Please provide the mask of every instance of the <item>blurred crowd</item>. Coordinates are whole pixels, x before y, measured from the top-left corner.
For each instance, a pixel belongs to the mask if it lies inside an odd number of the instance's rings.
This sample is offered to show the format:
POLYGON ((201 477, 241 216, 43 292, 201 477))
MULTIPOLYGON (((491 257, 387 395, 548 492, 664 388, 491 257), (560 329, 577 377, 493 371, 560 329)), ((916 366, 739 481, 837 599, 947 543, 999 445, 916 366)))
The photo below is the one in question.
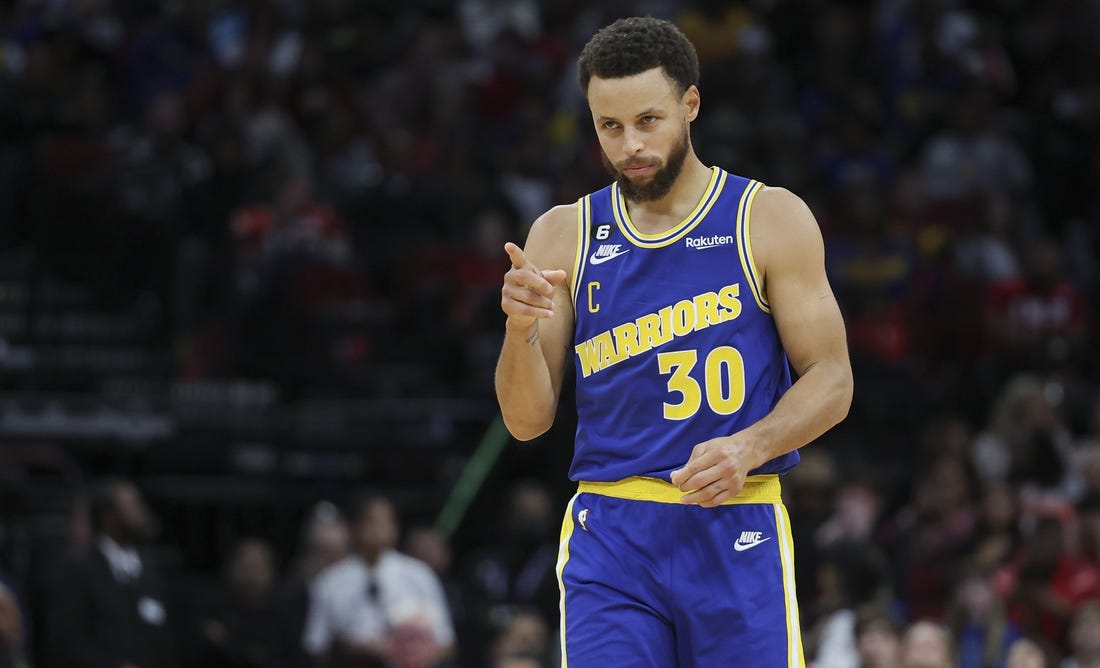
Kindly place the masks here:
MULTIPOLYGON (((536 215, 606 183, 573 66, 579 48, 596 29, 620 16, 644 12, 676 20, 700 51, 703 109, 692 136, 702 160, 792 190, 808 201, 826 236, 828 271, 846 318, 856 379, 856 399, 848 422, 809 448, 784 485, 793 523, 806 652, 815 667, 1100 667, 1100 358, 1095 314, 1100 306, 1100 3, 1095 0, 604 0, 311 0, 24 0, 0 5, 0 270, 90 285, 104 305, 156 313, 156 344, 170 352, 173 379, 267 377, 289 393, 488 396, 501 328, 498 304, 504 240, 521 238, 536 215), (379 364, 403 363, 402 382, 372 372, 379 364)), ((481 546, 452 555, 448 537, 426 526, 399 531, 401 509, 380 496, 309 509, 298 554, 281 554, 262 537, 240 536, 216 582, 178 568, 158 573, 138 487, 117 479, 77 494, 72 553, 0 579, 0 666, 119 666, 110 651, 138 666, 292 666, 309 664, 533 668, 553 664, 557 618, 554 562, 560 479, 517 485, 481 546)), ((568 449, 568 433, 558 433, 552 446, 568 449)))
POLYGON ((300 542, 283 567, 274 547, 264 537, 241 535, 225 553, 217 573, 186 573, 166 561, 164 547, 153 542, 156 520, 137 485, 123 478, 106 478, 92 482, 75 497, 67 540, 23 581, 0 585, 0 666, 74 668, 248 668, 419 668, 442 667, 529 668, 548 665, 557 657, 550 622, 557 610, 555 507, 546 486, 534 480, 518 481, 508 489, 509 505, 496 538, 469 554, 456 556, 445 533, 424 524, 403 528, 393 501, 367 492, 339 505, 324 500, 312 507, 302 523, 300 542))

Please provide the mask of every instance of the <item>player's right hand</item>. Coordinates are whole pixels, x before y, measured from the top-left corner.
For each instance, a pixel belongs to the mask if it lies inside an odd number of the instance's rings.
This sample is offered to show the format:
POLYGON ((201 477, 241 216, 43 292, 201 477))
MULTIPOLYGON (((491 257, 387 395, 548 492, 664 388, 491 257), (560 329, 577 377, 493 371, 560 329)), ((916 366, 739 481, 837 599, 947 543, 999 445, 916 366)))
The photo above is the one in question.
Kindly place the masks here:
POLYGON ((553 297, 555 288, 565 280, 566 272, 560 269, 542 271, 527 259, 522 249, 510 241, 503 247, 512 262, 512 268, 505 274, 502 292, 502 309, 508 317, 508 326, 519 328, 530 328, 541 318, 548 318, 554 315, 553 297))

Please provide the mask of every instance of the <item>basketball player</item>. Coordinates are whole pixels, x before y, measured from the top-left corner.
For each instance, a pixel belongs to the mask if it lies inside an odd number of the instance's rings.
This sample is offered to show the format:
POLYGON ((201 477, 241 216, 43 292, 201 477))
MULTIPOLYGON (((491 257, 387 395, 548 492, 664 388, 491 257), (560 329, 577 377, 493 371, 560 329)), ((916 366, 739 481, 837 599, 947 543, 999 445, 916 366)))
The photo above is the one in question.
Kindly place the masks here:
POLYGON ((564 518, 557 569, 561 591, 562 664, 571 668, 745 666, 755 668, 803 666, 788 518, 780 497, 779 476, 798 463, 798 450, 844 418, 851 402, 852 380, 842 319, 825 274, 821 233, 810 211, 795 194, 703 164, 693 150, 688 127, 700 112, 697 59, 693 46, 673 24, 650 18, 621 19, 595 34, 579 57, 579 76, 613 184, 570 205, 552 208, 534 222, 524 250, 510 243, 505 247, 513 266, 504 279, 501 307, 509 317, 495 383, 505 422, 516 439, 533 439, 552 425, 567 363, 575 365, 578 426, 570 477, 579 483, 564 518))

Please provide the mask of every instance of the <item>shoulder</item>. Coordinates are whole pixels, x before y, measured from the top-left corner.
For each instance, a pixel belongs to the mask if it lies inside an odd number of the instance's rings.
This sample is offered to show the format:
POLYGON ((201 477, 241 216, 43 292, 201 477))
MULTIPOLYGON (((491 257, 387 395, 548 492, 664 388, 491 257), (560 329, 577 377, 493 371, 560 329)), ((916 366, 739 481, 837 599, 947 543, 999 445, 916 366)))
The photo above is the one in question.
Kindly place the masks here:
POLYGON ((575 223, 577 219, 578 209, 578 204, 574 201, 573 203, 557 205, 548 210, 536 219, 535 224, 552 225, 560 225, 562 224, 571 225, 575 223))
POLYGON ((554 206, 536 219, 530 229, 524 247, 524 251, 538 267, 545 269, 563 269, 571 273, 578 240, 578 205, 574 204, 554 206))
POLYGON ((798 196, 785 188, 764 186, 752 200, 750 215, 751 226, 749 233, 755 261, 760 269, 780 263, 785 265, 814 261, 823 256, 823 241, 819 225, 808 205, 798 196))
POLYGON ((751 216, 754 223, 767 223, 762 225, 754 225, 753 232, 776 234, 812 232, 820 236, 818 224, 807 204, 797 195, 783 187, 764 186, 756 195, 752 203, 751 216))
POLYGON ((537 218, 532 224, 528 238, 550 241, 569 242, 575 242, 578 223, 578 204, 559 205, 550 209, 537 218))

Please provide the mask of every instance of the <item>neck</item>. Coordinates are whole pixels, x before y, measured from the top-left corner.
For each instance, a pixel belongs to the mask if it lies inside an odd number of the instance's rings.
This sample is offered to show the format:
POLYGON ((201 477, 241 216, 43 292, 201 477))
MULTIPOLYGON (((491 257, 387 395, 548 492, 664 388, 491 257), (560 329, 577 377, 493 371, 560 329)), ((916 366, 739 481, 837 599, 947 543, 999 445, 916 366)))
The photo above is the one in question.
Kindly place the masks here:
POLYGON ((699 199, 709 183, 712 173, 711 168, 703 164, 691 150, 685 158, 681 172, 667 194, 659 199, 641 202, 627 200, 627 206, 633 220, 637 223, 640 217, 684 217, 698 205, 699 199))

